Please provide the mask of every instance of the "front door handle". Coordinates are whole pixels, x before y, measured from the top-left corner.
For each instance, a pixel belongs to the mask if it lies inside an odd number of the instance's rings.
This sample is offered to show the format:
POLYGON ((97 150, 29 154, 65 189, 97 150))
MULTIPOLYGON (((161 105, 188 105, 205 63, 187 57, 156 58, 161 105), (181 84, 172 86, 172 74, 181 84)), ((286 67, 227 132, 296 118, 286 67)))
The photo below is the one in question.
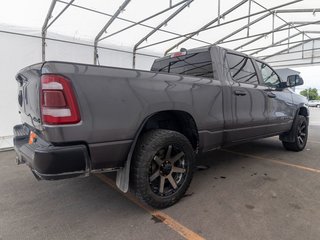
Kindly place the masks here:
POLYGON ((271 98, 276 98, 276 94, 272 93, 273 92, 269 92, 268 91, 267 96, 271 98))
POLYGON ((235 90, 234 93, 235 95, 240 96, 245 96, 247 93, 245 91, 239 90, 235 90))

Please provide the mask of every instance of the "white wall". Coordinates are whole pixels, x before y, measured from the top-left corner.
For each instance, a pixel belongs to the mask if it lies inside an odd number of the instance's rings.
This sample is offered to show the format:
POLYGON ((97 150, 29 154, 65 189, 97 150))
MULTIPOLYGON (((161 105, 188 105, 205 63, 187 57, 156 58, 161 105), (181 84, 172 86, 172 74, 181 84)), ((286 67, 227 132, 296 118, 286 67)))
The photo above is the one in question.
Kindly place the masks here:
MULTIPOLYGON (((17 90, 17 84, 15 80, 16 73, 21 69, 31 64, 41 62, 41 39, 24 36, 18 36, 0 32, 0 118, 0 148, 12 147, 12 130, 13 126, 20 123, 20 118, 18 113, 17 90)), ((46 51, 46 60, 53 60, 68 61, 93 64, 93 48, 89 46, 82 46, 69 43, 64 43, 48 40, 46 51)), ((103 49, 99 49, 99 60, 101 65, 132 68, 132 54, 103 49)), ((149 69, 154 59, 153 57, 141 56, 137 55, 137 69, 149 69)), ((30 34, 35 34, 34 31, 19 28, 19 32, 30 34)), ((51 35, 49 36, 61 39, 63 36, 51 35)), ((104 47, 116 48, 116 46, 106 46, 104 47)), ((123 50, 131 51, 130 50, 122 47, 123 50)), ((72 39, 65 38, 67 41, 72 39)))

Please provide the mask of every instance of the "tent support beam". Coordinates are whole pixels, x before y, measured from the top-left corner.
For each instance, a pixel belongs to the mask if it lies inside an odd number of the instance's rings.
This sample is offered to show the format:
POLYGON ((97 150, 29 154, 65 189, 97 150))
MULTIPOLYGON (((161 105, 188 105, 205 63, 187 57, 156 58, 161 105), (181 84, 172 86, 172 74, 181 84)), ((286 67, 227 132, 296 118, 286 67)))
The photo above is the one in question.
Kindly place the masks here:
MULTIPOLYGON (((242 0, 242 1, 235 5, 231 8, 226 11, 221 15, 209 22, 197 30, 189 34, 185 34, 185 38, 180 41, 176 44, 171 47, 165 51, 164 55, 165 55, 172 50, 188 40, 206 29, 218 21, 221 17, 223 18, 241 6, 247 2, 249 0, 242 0)), ((218 27, 220 24, 219 22, 219 24, 218 27)))
MULTIPOLYGON (((248 25, 247 30, 247 37, 249 37, 250 33, 250 17, 249 18, 248 16, 248 20, 247 27, 248 25)), ((251 13, 251 0, 249 0, 248 12, 249 17, 250 15, 251 13)))
MULTIPOLYGON (((304 58, 304 45, 302 45, 302 58, 304 58)), ((305 39, 305 35, 303 32, 302 37, 302 41, 306 40, 305 39)))
MULTIPOLYGON (((166 12, 182 4, 189 0, 184 0, 172 6, 161 11, 138 22, 136 22, 126 27, 108 35, 100 39, 99 41, 101 41, 108 38, 120 33, 135 26, 139 25, 147 27, 147 25, 143 25, 142 23, 149 20, 166 12)), ((168 33, 176 36, 180 36, 182 35, 175 32, 174 32, 162 29, 157 30, 163 32, 168 33)), ((210 42, 207 42, 199 39, 193 38, 192 39, 201 43, 210 44, 210 42)), ((150 27, 148 28, 154 29, 154 27, 150 27)))
POLYGON ((301 35, 301 33, 299 32, 295 34, 282 39, 274 43, 267 46, 263 47, 258 50, 254 51, 255 52, 250 53, 250 55, 254 55, 271 47, 281 46, 277 44, 280 44, 282 42, 287 41, 291 38, 295 37, 299 35, 301 35))
POLYGON ((157 26, 156 28, 149 32, 149 33, 136 43, 133 49, 133 65, 132 65, 135 70, 136 62, 136 53, 138 49, 138 48, 141 44, 142 43, 146 40, 156 32, 162 27, 168 23, 169 21, 175 17, 188 6, 193 2, 193 0, 189 0, 185 3, 173 13, 157 26))
MULTIPOLYGON (((265 10, 263 11, 258 12, 239 18, 226 22, 222 24, 210 27, 213 23, 217 22, 218 18, 217 18, 213 20, 196 31, 192 32, 188 34, 185 34, 186 38, 182 40, 173 46, 166 50, 164 55, 165 55, 170 51, 176 47, 177 47, 183 43, 188 40, 195 35, 200 33, 200 32, 204 31, 223 25, 240 20, 254 16, 258 15, 265 12, 269 11, 269 12, 285 6, 291 5, 298 2, 300 2, 303 0, 298 0, 290 2, 267 9, 265 7, 265 10)), ((233 11, 248 1, 249 0, 244 0, 239 3, 225 12, 225 13, 221 15, 224 17, 229 13, 233 11)), ((169 41, 176 39, 177 38, 172 38, 170 39, 166 40, 169 41)), ((255 0, 251 0, 253 1, 255 0)))
MULTIPOLYGON (((103 12, 89 8, 79 5, 75 4, 71 4, 71 6, 76 8, 91 12, 102 15, 111 17, 114 15, 103 12)), ((126 22, 133 24, 139 25, 150 29, 154 29, 154 27, 149 25, 133 21, 119 16, 117 19, 126 22)), ((183 35, 170 31, 162 29, 157 30, 159 31, 171 34, 178 36, 183 37, 183 35)), ((172 7, 177 6, 189 0, 183 0, 183 1, 172 6, 172 7)), ((56 1, 64 4, 68 4, 69 3, 62 0, 58 0, 56 1)), ((209 43, 206 42, 195 38, 193 38, 193 40, 198 41, 209 44, 209 43)), ((108 35, 105 37, 100 39, 100 41, 101 41, 108 37, 108 35)))
POLYGON ((289 54, 290 52, 288 51, 294 48, 298 47, 307 43, 311 41, 315 41, 312 39, 307 39, 309 40, 305 40, 305 41, 290 47, 290 48, 285 49, 272 54, 261 58, 260 56, 260 59, 264 60, 272 57, 276 55, 278 55, 282 53, 287 52, 289 54))
POLYGON ((95 66, 97 64, 98 56, 98 42, 101 37, 108 28, 120 14, 125 8, 129 3, 132 0, 125 0, 122 4, 114 14, 109 20, 106 24, 97 35, 95 38, 94 43, 94 62, 95 66))
MULTIPOLYGON (((293 9, 292 10, 290 9, 282 9, 284 10, 278 9, 280 10, 276 10, 276 13, 294 13, 297 11, 293 9)), ((276 14, 275 15, 276 17, 281 20, 285 23, 289 25, 289 23, 281 17, 276 14)), ((264 9, 268 9, 262 5, 254 0, 251 0, 256 4, 262 8, 264 9)), ((304 11, 307 12, 311 9, 299 9, 299 11, 304 12, 304 11)), ((296 29, 296 30, 302 32, 298 29, 296 29)))
MULTIPOLYGON (((242 51, 240 51, 244 53, 252 51, 260 50, 262 51, 268 48, 276 47, 280 46, 284 46, 288 44, 286 43, 279 44, 279 43, 284 41, 288 39, 285 39, 287 38, 283 39, 274 44, 272 44, 267 47, 260 47, 256 48, 248 49, 242 51)), ((296 43, 300 43, 304 41, 304 39, 302 39, 302 40, 290 42, 292 44, 296 43)), ((296 33, 298 34, 290 37, 294 37, 299 35, 303 35, 300 33, 296 33)), ((249 53, 248 54, 252 55, 255 53, 249 53)), ((319 38, 312 38, 317 40, 319 38)), ((320 34, 320 31, 318 31, 318 34, 320 34)), ((307 30, 306 33, 309 33, 307 30)))
MULTIPOLYGON (((251 14, 250 17, 254 16, 270 11, 286 6, 291 5, 295 3, 303 1, 304 0, 295 0, 290 2, 276 6, 266 10, 264 10, 257 12, 251 14)), ((250 16, 243 16, 226 22, 221 23, 220 25, 216 25, 208 27, 200 31, 206 31, 222 26, 227 25, 231 23, 236 22, 240 20, 246 19, 250 16)), ((181 37, 172 37, 174 38, 169 38, 163 41, 161 41, 148 45, 138 48, 140 49, 160 44, 166 42, 181 38, 181 37)), ((193 31, 195 32, 190 32, 186 34, 183 34, 182 37, 185 37, 189 39, 190 39, 190 36, 193 36, 199 33, 199 31, 193 31)), ((179 45, 181 44, 177 44, 174 46, 179 45)), ((172 48, 168 49, 171 50, 171 49, 172 48)), ((168 51, 167 49, 166 53, 168 51)), ((244 0, 246 1, 248 0, 244 0)))
MULTIPOLYGON (((283 29, 279 29, 272 31, 264 32, 253 35, 252 34, 249 38, 260 36, 265 36, 270 34, 273 32, 278 32, 288 30, 288 28, 281 28, 283 29)), ((140 49, 146 48, 152 46, 153 46, 173 40, 178 38, 180 37, 176 37, 172 38, 161 41, 144 46, 139 48, 140 49)), ((297 27, 301 27, 314 24, 320 24, 320 20, 312 22, 303 22, 303 25, 302 22, 298 22, 300 25, 297 27)), ((233 39, 223 42, 224 43, 233 42, 241 40, 248 39, 248 37, 244 36, 246 37, 242 37, 234 39, 233 39)), ((232 22, 238 21, 239 19, 239 18, 221 24, 220 27, 222 25, 226 25, 232 22)), ((207 28, 209 29, 204 30, 204 31, 218 27, 219 27, 219 25, 214 26, 207 28)), ((189 34, 184 34, 184 36, 187 36, 189 34)), ((246 17, 241 17, 241 19, 245 18, 246 17)), ((296 24, 294 21, 292 24, 296 24)), ((255 15, 257 14, 253 14, 250 16, 255 15)))
POLYGON ((221 15, 220 10, 221 12, 221 0, 218 0, 218 24, 220 24, 221 15))
POLYGON ((311 58, 311 62, 313 65, 314 59, 314 48, 315 40, 313 40, 312 43, 312 51, 311 56, 312 54, 311 58))
MULTIPOLYGON (((262 36, 266 36, 273 33, 274 32, 286 31, 287 30, 292 27, 283 28, 283 27, 280 29, 279 29, 271 31, 260 33, 249 36, 250 37, 262 36)), ((320 19, 319 21, 311 22, 306 22, 295 27, 301 27, 310 25, 315 24, 320 24, 320 19)), ((247 39, 247 37, 241 37, 239 38, 233 39, 226 41, 222 42, 225 43, 233 42, 237 41, 247 39)), ((297 24, 294 22, 292 22, 291 25, 293 24, 297 24)), ((310 39, 312 39, 311 37, 310 39)))
MULTIPOLYGON (((280 26, 269 32, 253 35, 249 37, 259 36, 235 48, 234 49, 234 50, 238 50, 266 36, 270 34, 274 34, 275 32, 282 31, 281 29, 290 24, 291 25, 299 25, 294 27, 297 28, 308 25, 315 24, 320 24, 320 21, 315 21, 317 22, 289 22, 280 26)), ((307 31, 304 33, 319 33, 319 31, 307 31)), ((241 37, 243 38, 234 39, 231 41, 243 40, 247 38, 241 37)), ((288 28, 286 28, 282 30, 288 30, 288 28)), ((302 33, 304 32, 299 31, 302 33)), ((247 51, 246 49, 245 51, 247 51)))
MULTIPOLYGON (((271 15, 272 13, 269 12, 253 21, 248 23, 248 24, 232 32, 226 36, 220 39, 214 43, 212 44, 216 45, 221 43, 225 40, 231 37, 245 29, 249 28, 252 25, 258 22, 259 22, 265 18, 271 15)), ((248 18, 249 20, 249 17, 248 18)))
POLYGON ((57 0, 52 0, 51 4, 45 19, 44 23, 42 27, 42 33, 41 31, 42 35, 42 61, 45 61, 45 52, 46 40, 45 42, 46 38, 46 33, 47 33, 46 29, 49 21, 52 16, 52 13, 56 4, 57 0))
POLYGON ((69 8, 72 4, 74 1, 75 0, 71 0, 57 15, 49 24, 49 21, 52 16, 53 11, 55 7, 57 0, 52 0, 49 10, 45 19, 44 23, 42 27, 42 61, 45 61, 45 55, 46 39, 47 31, 52 24, 69 8))
MULTIPOLYGON (((238 50, 248 45, 249 45, 254 42, 266 36, 266 34, 262 34, 258 36, 258 37, 251 40, 250 41, 243 44, 235 48, 234 49, 234 50, 238 50)), ((272 34, 278 30, 288 25, 286 24, 284 24, 280 26, 276 28, 275 27, 272 31, 272 34)))
MULTIPOLYGON (((269 62, 267 63, 272 65, 274 63, 278 63, 276 64, 289 62, 303 60, 307 59, 311 59, 311 63, 312 61, 312 57, 307 57, 303 59, 301 58, 297 58, 284 60, 270 61, 271 62, 267 61, 269 62)), ((316 56, 313 58, 320 58, 320 56, 316 56)))
MULTIPOLYGON (((277 55, 279 56, 286 55, 296 53, 301 53, 302 51, 302 49, 300 50, 295 51, 291 51, 288 53, 289 52, 284 52, 280 54, 277 55)), ((310 49, 304 49, 303 51, 306 52, 312 51, 311 47, 310 49)), ((262 59, 263 57, 267 57, 271 55, 265 55, 263 56, 259 56, 258 58, 262 59)), ((320 48, 314 48, 314 50, 319 50, 320 48)), ((318 39, 315 39, 315 41, 319 41, 320 39, 316 38, 318 39)), ((313 40, 308 39, 308 41, 312 41, 313 40)), ((273 62, 275 61, 271 61, 269 62, 273 62)), ((304 44, 306 40, 307 41, 306 39, 304 42, 304 44)), ((301 40, 300 42, 302 42, 301 40)))
POLYGON ((276 65, 272 65, 273 68, 277 68, 292 67, 298 67, 305 66, 316 65, 320 65, 320 61, 316 62, 311 63, 313 64, 309 63, 299 63, 295 64, 289 63, 291 64, 276 65))
MULTIPOLYGON (((274 12, 273 11, 272 20, 272 28, 273 32, 275 28, 275 17, 276 13, 274 12)), ((272 34, 272 44, 274 44, 275 37, 274 36, 274 31, 272 34)))

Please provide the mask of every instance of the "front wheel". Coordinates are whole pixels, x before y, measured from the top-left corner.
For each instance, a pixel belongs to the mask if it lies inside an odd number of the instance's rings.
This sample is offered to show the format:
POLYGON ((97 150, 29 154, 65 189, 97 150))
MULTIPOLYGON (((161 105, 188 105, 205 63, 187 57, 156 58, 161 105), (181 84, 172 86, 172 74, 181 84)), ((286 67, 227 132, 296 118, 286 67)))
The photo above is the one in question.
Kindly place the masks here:
POLYGON ((185 193, 191 181, 193 175, 194 161, 194 154, 192 146, 186 137, 178 132, 160 129, 152 130, 144 134, 138 142, 134 153, 132 175, 133 184, 137 195, 139 198, 148 204, 156 208, 163 208, 171 206, 181 199, 185 193))
POLYGON ((302 116, 303 115, 298 115, 289 134, 293 134, 294 138, 294 142, 288 142, 282 141, 284 148, 291 151, 302 151, 305 147, 307 142, 308 136, 308 123, 306 117, 302 116))
POLYGON ((315 107, 320 108, 320 104, 319 104, 315 107))

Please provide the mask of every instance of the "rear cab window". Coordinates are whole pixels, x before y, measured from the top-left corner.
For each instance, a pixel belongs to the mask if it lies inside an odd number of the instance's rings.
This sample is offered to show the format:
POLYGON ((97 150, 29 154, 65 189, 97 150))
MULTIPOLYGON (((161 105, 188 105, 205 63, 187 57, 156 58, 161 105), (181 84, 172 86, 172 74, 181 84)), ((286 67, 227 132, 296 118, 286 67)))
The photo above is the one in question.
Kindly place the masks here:
POLYGON ((167 57, 155 61, 151 69, 151 71, 157 72, 161 72, 199 77, 204 77, 209 78, 218 79, 217 74, 215 67, 212 62, 211 56, 209 50, 204 52, 199 52, 187 54, 181 56, 173 57, 167 57))
POLYGON ((251 59, 245 56, 240 55, 231 53, 227 53, 226 55, 226 59, 229 67, 229 71, 233 80, 238 83, 242 83, 258 85, 259 83, 257 74, 251 59))

